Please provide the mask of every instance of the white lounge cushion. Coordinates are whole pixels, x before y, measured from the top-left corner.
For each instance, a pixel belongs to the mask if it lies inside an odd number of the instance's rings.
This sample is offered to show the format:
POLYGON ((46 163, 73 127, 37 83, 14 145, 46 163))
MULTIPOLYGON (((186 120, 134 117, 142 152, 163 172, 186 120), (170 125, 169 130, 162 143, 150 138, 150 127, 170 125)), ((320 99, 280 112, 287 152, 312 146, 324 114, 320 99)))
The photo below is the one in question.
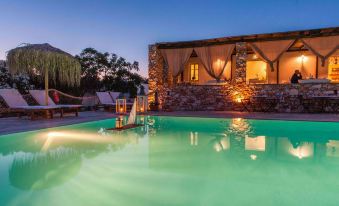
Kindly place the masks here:
POLYGON ((111 96, 114 102, 119 96, 120 94, 120 92, 109 92, 109 93, 111 96))
POLYGON ((107 105, 114 104, 113 100, 112 99, 112 98, 108 92, 96 92, 96 94, 101 104, 107 105))
MULTIPOLYGON (((32 96, 37 102, 40 105, 46 105, 45 102, 45 91, 43 90, 29 90, 29 92, 32 96)), ((52 106, 56 105, 54 101, 48 96, 48 105, 54 105, 52 106)))
POLYGON ((23 106, 29 106, 26 101, 25 101, 20 93, 15 89, 0 89, 0 94, 6 103, 10 108, 22 107, 23 106))
POLYGON ((56 109, 60 108, 59 106, 55 106, 51 105, 52 106, 21 106, 11 107, 14 109, 18 109, 33 110, 45 110, 52 109, 56 109))

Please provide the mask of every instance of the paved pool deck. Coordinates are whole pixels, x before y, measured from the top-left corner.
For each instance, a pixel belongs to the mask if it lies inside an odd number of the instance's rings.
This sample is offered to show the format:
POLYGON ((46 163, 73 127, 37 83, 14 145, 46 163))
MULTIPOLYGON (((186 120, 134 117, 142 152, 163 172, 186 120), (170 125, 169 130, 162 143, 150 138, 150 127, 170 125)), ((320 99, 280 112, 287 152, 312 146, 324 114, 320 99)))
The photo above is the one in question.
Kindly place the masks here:
MULTIPOLYGON (((62 118, 55 117, 54 119, 40 119, 32 121, 26 117, 20 119, 16 117, 0 118, 0 135, 22 132, 41 129, 54 127, 80 123, 100 120, 113 118, 118 115, 112 113, 100 111, 88 111, 84 112, 80 112, 78 118, 73 115, 69 115, 62 118)), ((225 118, 238 118, 257 119, 280 120, 303 121, 339 122, 339 114, 321 114, 277 113, 252 113, 244 112, 222 111, 178 111, 174 112, 151 112, 147 115, 166 116, 195 117, 225 118)))

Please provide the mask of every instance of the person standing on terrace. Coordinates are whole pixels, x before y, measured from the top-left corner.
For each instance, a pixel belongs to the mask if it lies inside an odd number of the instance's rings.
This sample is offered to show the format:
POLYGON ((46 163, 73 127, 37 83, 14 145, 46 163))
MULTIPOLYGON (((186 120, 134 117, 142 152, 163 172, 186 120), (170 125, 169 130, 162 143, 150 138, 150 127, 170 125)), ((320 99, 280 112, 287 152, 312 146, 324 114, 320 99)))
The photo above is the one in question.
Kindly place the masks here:
POLYGON ((291 78, 291 82, 292 84, 296 84, 300 82, 298 81, 302 79, 302 77, 301 72, 299 70, 295 70, 295 73, 293 74, 291 78))

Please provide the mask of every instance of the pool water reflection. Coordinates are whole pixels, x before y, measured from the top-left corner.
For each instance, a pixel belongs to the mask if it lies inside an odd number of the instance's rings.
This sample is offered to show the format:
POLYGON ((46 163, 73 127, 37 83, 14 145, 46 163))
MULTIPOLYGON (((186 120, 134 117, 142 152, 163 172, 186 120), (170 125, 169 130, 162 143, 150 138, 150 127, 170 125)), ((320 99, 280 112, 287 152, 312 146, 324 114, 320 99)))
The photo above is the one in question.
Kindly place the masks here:
POLYGON ((107 131, 103 129, 114 126, 114 119, 30 132, 0 136, 0 205, 47 205, 86 205, 254 205, 335 205, 339 200, 337 193, 339 186, 339 123, 257 120, 202 118, 190 118, 141 116, 137 120, 145 126, 121 132, 107 131))

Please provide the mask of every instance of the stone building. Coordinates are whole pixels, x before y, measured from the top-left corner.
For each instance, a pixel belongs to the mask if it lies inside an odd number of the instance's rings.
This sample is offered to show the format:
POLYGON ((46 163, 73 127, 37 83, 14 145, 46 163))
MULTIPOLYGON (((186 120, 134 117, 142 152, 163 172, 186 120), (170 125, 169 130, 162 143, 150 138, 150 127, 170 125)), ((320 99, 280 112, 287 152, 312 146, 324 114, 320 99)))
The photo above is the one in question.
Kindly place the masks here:
MULTIPOLYGON (((158 102, 160 110, 174 111, 181 110, 243 110, 249 107, 255 108, 255 104, 270 103, 269 99, 277 99, 272 109, 281 112, 301 112, 307 110, 306 103, 313 105, 310 101, 305 101, 310 97, 319 97, 327 95, 336 95, 339 88, 339 27, 331 28, 276 33, 229 37, 192 41, 157 43, 149 46, 149 102, 158 102), (297 83, 291 84, 291 78, 297 69, 302 77, 297 83), (258 101, 259 97, 263 97, 263 101, 258 101)), ((331 105, 327 105, 329 111, 338 105, 338 101, 332 101, 331 105)))

